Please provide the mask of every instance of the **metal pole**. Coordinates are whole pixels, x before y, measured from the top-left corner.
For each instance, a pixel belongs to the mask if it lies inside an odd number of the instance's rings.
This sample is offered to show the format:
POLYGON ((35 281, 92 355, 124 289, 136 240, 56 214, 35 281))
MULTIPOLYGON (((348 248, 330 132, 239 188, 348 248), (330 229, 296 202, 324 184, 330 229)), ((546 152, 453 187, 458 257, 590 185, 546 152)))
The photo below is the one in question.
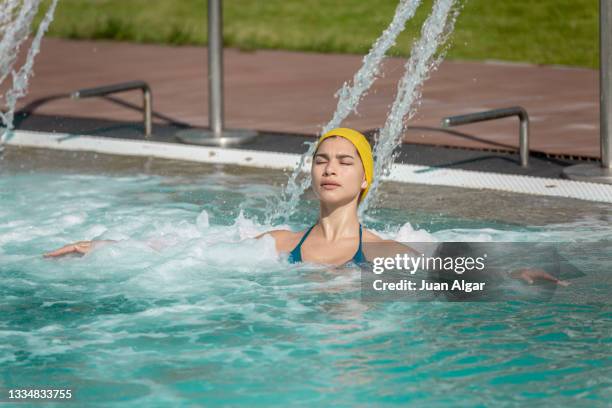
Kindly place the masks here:
POLYGON ((599 7, 600 17, 599 21, 600 41, 600 147, 601 164, 581 164, 563 168, 563 175, 570 179, 608 184, 612 184, 612 147, 611 143, 612 135, 612 50, 609 48, 612 47, 612 0, 600 0, 599 7))
POLYGON ((225 129, 224 122, 223 79, 223 46, 222 23, 222 0, 208 0, 208 58, 209 124, 210 130, 205 130, 193 128, 178 132, 176 137, 184 143, 193 144, 224 147, 246 143, 252 140, 259 134, 255 131, 246 129, 225 129))
POLYGON ((612 2, 609 0, 600 0, 600 134, 601 164, 603 168, 612 169, 612 146, 611 142, 612 126, 612 50, 610 49, 612 46, 612 2))
POLYGON ((209 125, 215 138, 221 138, 224 126, 223 103, 223 58, 222 19, 221 0, 208 0, 208 70, 209 98, 209 125))

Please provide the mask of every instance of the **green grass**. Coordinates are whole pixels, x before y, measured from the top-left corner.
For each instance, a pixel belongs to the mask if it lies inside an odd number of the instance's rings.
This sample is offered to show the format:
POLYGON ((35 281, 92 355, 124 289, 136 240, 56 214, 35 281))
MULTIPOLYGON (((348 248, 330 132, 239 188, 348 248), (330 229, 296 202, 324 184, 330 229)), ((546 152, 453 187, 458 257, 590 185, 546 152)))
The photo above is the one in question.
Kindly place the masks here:
MULTIPOLYGON (((462 0, 463 8, 457 22, 448 53, 448 59, 477 60, 493 59, 541 64, 556 64, 594 68, 598 66, 598 0, 462 0)), ((246 50, 261 49, 278 49, 321 52, 364 54, 390 22, 398 0, 224 0, 224 41, 226 45, 246 50)), ((50 29, 49 36, 76 39, 106 39, 179 45, 206 43, 206 0, 60 0, 55 20, 50 29)), ((431 8, 432 0, 424 0, 417 14, 391 51, 391 55, 408 55, 412 43, 419 33, 420 27, 431 8)))

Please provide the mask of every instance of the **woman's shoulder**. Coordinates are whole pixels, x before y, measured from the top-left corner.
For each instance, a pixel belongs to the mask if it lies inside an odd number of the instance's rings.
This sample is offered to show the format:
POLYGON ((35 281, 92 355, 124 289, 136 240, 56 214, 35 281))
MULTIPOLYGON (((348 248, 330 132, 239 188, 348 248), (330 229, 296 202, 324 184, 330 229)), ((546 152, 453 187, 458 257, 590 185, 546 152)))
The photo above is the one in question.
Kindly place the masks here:
POLYGON ((362 241, 368 244, 376 244, 380 243, 386 245, 373 245, 375 252, 390 253, 401 253, 408 252, 416 255, 418 252, 413 248, 403 243, 390 239, 385 239, 370 231, 364 228, 364 231, 362 241))
POLYGON ((300 231, 296 232, 284 229, 280 229, 276 230, 269 231, 257 237, 258 238, 264 235, 268 235, 272 236, 275 240, 276 246, 277 251, 282 252, 290 252, 298 243, 305 231, 300 231))
POLYGON ((368 229, 363 229, 363 234, 362 241, 368 243, 387 243, 396 242, 392 240, 387 240, 382 238, 368 229))

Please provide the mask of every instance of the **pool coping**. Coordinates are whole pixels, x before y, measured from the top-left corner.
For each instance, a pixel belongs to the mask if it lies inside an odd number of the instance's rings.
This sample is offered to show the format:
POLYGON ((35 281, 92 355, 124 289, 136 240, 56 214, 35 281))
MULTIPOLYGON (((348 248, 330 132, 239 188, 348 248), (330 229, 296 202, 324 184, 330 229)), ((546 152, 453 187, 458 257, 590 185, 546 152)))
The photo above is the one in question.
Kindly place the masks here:
MULTIPOLYGON (((73 151, 84 151, 126 156, 149 156, 166 159, 171 159, 213 164, 233 165, 281 170, 294 169, 298 164, 301 156, 297 154, 272 151, 252 150, 241 148, 225 148, 188 145, 169 142, 111 138, 105 137, 64 133, 52 133, 27 130, 15 130, 6 143, 7 145, 73 151)), ((612 186, 602 184, 560 179, 479 171, 435 167, 401 163, 396 163, 388 176, 383 177, 383 180, 408 183, 494 190, 542 196, 563 197, 597 202, 612 203, 612 186)), ((304 172, 308 170, 309 165, 308 160, 303 167, 304 172)))

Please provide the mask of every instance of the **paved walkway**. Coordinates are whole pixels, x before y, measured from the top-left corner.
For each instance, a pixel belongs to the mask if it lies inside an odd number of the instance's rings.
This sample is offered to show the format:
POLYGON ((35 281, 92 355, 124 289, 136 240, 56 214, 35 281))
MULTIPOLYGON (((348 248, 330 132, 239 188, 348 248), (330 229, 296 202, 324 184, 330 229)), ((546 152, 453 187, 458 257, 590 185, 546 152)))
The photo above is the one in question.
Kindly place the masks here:
MULTIPOLYGON (((440 119, 445 116, 516 105, 525 106, 531 117, 531 149, 557 155, 599 157, 598 72, 593 70, 496 63, 445 62, 424 85, 422 103, 405 136, 405 142, 438 145, 506 149, 518 146, 518 122, 514 118, 454 128, 451 133, 439 129, 440 119)), ((46 98, 81 88, 136 79, 148 80, 153 90, 155 112, 195 126, 207 126, 206 48, 200 47, 176 47, 122 43, 45 39, 36 63, 29 93, 18 106, 38 114, 140 121, 140 114, 103 99, 76 100, 46 98)), ((314 136, 332 116, 336 105, 334 94, 360 67, 362 56, 269 51, 245 52, 227 48, 225 55, 226 126, 314 136)), ((351 116, 344 124, 364 131, 381 127, 394 97, 397 82, 403 73, 404 59, 390 58, 385 64, 383 77, 378 80, 359 108, 359 115, 351 116)), ((125 93, 126 101, 139 103, 141 97, 136 93, 125 93)))

